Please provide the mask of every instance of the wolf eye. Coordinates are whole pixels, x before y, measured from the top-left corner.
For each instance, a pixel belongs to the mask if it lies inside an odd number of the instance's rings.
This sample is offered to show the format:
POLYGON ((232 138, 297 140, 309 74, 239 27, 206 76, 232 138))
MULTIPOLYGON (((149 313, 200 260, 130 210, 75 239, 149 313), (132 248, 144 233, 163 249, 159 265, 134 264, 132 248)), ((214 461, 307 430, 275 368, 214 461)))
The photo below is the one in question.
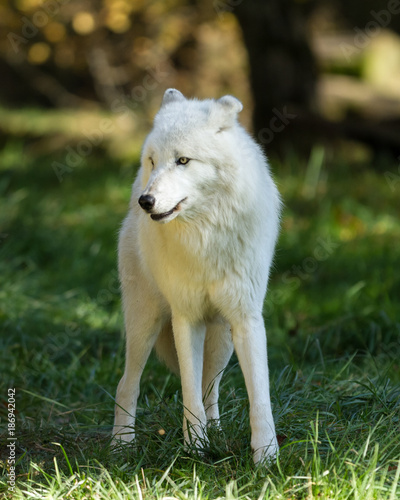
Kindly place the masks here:
POLYGON ((181 165, 185 165, 189 163, 190 159, 191 158, 184 157, 180 157, 177 161, 176 163, 181 165))
POLYGON ((155 165, 153 159, 150 157, 149 156, 149 160, 151 163, 152 168, 153 170, 155 165))

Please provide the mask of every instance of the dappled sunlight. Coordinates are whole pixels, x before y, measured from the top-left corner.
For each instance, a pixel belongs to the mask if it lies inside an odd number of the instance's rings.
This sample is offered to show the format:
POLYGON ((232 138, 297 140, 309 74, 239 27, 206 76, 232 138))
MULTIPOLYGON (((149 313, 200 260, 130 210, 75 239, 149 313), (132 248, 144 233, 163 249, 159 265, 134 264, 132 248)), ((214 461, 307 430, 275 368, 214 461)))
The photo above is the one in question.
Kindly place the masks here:
MULTIPOLYGON (((398 2, 237 1, 133 0, 18 0, 0 4, 0 295, 0 380, 15 391, 16 453, 14 498, 198 498, 265 498, 398 499, 400 489, 400 445, 398 434, 400 395, 399 249, 400 245, 400 18, 398 2), (181 382, 152 354, 143 372, 136 423, 138 438, 134 444, 114 449, 110 447, 115 390, 124 370, 124 328, 117 260, 118 233, 129 206, 132 183, 138 170, 142 146, 166 88, 177 87, 186 97, 217 98, 231 93, 244 104, 238 119, 266 151, 283 203, 280 232, 263 310, 267 334, 271 397, 280 453, 277 462, 254 468, 250 446, 249 404, 242 372, 234 354, 222 378, 220 405, 221 427, 210 426, 208 444, 200 456, 183 447, 181 382)), ((0 435, 0 494, 10 495, 7 434, 0 435)), ((1 422, 10 419, 6 388, 0 396, 1 422)))

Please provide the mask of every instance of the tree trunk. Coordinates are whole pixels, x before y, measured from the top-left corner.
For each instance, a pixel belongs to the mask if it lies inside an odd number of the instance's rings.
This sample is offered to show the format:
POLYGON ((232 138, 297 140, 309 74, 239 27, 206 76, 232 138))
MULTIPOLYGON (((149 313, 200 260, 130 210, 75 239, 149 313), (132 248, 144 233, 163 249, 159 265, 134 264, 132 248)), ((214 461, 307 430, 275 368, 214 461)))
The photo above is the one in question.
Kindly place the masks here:
MULTIPOLYGON (((249 55, 251 84, 254 98, 254 111, 253 120, 255 136, 265 145, 270 143, 270 136, 274 137, 274 145, 280 141, 275 139, 284 139, 285 133, 277 133, 278 129, 285 131, 278 119, 286 112, 290 116, 311 110, 316 78, 316 73, 313 55, 309 46, 306 34, 306 17, 299 7, 293 0, 252 0, 241 2, 234 11, 242 28, 244 39, 249 55)), ((282 121, 284 126, 291 121, 289 117, 282 121)))

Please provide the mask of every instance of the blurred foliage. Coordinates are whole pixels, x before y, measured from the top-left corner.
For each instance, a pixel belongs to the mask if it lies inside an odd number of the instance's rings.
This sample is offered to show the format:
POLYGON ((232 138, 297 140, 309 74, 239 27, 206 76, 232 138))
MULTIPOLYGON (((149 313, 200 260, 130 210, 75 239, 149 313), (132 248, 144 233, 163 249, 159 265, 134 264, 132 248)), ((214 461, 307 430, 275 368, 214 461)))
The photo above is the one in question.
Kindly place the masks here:
MULTIPOLYGON (((11 0, 0 4, 0 70, 2 78, 0 105, 9 109, 22 107, 76 109, 90 113, 105 110, 114 115, 123 143, 147 128, 166 88, 177 87, 188 96, 207 97, 231 93, 243 101, 242 123, 250 128, 253 115, 253 131, 258 140, 267 137, 277 111, 287 109, 298 118, 274 136, 273 145, 265 141, 266 150, 278 151, 277 145, 297 142, 298 151, 303 147, 308 155, 316 138, 336 146, 335 141, 349 138, 366 144, 372 155, 381 150, 399 155, 400 149, 400 88, 398 84, 400 72, 400 15, 395 1, 386 1, 302 0, 155 0, 11 0)), ((10 131, 7 112, 0 115, 0 129, 6 136, 15 134, 15 127, 10 131)), ((28 137, 39 135, 24 122, 17 135, 28 137)), ((54 134, 43 138, 51 151, 57 148, 54 134)), ((82 135, 82 126, 75 129, 82 135)))
POLYGON ((213 95, 235 88, 241 99, 249 101, 246 53, 242 44, 238 24, 234 16, 228 12, 217 17, 210 1, 198 4, 184 1, 98 0, 48 0, 44 2, 36 0, 20 0, 0 7, 0 57, 8 70, 2 86, 3 101, 10 103, 24 103, 61 106, 90 106, 99 100, 114 112, 124 108, 136 110, 145 102, 148 109, 158 106, 161 93, 170 85, 178 86, 185 93, 198 96, 213 95))

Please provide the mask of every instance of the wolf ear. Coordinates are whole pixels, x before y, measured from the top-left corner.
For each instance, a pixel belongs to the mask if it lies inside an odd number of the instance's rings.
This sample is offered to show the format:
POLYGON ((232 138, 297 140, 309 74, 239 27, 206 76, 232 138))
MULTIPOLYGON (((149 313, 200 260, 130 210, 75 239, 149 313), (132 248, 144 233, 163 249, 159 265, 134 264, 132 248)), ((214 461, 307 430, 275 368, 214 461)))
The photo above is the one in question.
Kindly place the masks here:
POLYGON ((161 107, 162 107, 169 103, 174 102, 185 100, 185 98, 181 92, 175 89, 171 88, 170 88, 165 91, 162 102, 161 107))
POLYGON ((216 101, 217 106, 215 119, 217 120, 219 127, 219 131, 222 131, 223 129, 231 127, 235 122, 237 118, 238 113, 243 109, 242 103, 236 98, 230 95, 227 95, 222 97, 216 101))

